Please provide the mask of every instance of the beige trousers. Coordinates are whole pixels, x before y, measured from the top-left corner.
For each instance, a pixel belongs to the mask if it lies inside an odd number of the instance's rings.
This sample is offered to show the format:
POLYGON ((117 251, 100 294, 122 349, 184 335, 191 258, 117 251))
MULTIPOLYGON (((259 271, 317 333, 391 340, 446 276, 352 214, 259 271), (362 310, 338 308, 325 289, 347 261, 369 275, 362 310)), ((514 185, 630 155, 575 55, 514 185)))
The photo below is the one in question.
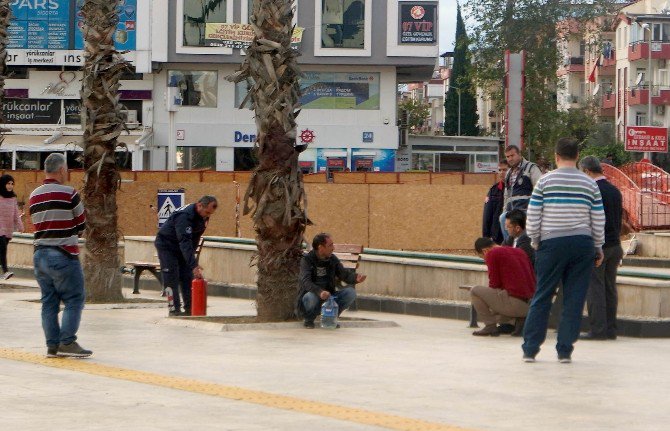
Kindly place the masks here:
POLYGON ((510 318, 523 317, 527 315, 529 304, 522 300, 509 296, 507 291, 503 289, 498 289, 482 286, 474 286, 471 290, 471 302, 477 312, 478 320, 487 325, 491 325, 497 322, 502 323, 510 322, 510 318))

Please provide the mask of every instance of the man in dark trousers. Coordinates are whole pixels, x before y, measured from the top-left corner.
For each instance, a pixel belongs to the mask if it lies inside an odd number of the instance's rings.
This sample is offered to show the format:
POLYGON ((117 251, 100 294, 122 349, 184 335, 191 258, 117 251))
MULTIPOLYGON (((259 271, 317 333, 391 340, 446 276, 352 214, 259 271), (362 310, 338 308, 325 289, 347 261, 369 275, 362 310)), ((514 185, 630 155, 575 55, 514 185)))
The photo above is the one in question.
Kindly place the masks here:
POLYGON ((296 311, 297 316, 304 316, 304 326, 309 329, 315 328, 314 320, 319 315, 321 304, 332 295, 337 295, 335 300, 338 305, 340 314, 352 304, 356 297, 355 284, 365 281, 367 275, 359 274, 352 270, 345 269, 339 259, 333 254, 334 244, 331 236, 326 233, 319 233, 313 239, 311 251, 303 256, 300 266, 300 290, 297 298, 296 311), (348 285, 336 292, 336 287, 341 281, 348 285))
POLYGON ((509 166, 506 160, 501 160, 498 165, 497 181, 490 189, 485 199, 482 227, 482 236, 491 238, 498 244, 502 243, 503 239, 503 235, 499 220, 503 210, 504 196, 505 191, 504 180, 509 166))
POLYGON ((607 180, 603 173, 601 163, 594 156, 587 156, 581 160, 580 165, 582 171, 595 180, 601 193, 605 216, 605 242, 602 248, 604 256, 603 264, 593 269, 587 296, 587 307, 590 324, 590 332, 580 335, 580 339, 599 340, 616 339, 617 335, 616 317, 617 313, 618 299, 616 282, 617 270, 623 256, 623 251, 620 241, 623 208, 621 192, 607 180))
POLYGON ((193 278, 202 278, 202 269, 199 265, 195 253, 201 237, 205 231, 209 218, 217 209, 217 200, 212 196, 203 196, 198 202, 180 208, 173 212, 160 229, 156 236, 155 245, 160 263, 164 290, 165 288, 168 298, 173 295, 173 303, 169 304, 169 316, 186 315, 191 315, 191 285, 193 278), (180 287, 183 297, 184 313, 181 312, 180 287))

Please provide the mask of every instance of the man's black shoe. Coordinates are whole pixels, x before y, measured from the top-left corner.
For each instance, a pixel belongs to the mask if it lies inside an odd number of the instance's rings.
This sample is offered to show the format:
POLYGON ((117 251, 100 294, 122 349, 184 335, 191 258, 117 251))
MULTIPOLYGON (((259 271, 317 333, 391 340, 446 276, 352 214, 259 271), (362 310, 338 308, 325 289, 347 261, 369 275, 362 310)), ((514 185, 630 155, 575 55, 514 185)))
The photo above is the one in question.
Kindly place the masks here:
POLYGON ((607 339, 610 340, 615 340, 617 339, 617 335, 615 334, 611 334, 607 336, 607 339))
POLYGON ((181 316, 190 316, 192 315, 190 309, 188 310, 186 310, 180 313, 181 316))
POLYGON ((172 311, 169 311, 169 315, 170 317, 181 316, 183 312, 176 310, 172 311))
POLYGON ((517 318, 514 330, 511 334, 514 337, 519 337, 523 336, 523 331, 525 323, 526 318, 517 318))
POLYGON ((499 324, 497 328, 499 333, 502 334, 511 334, 515 331, 515 326, 511 324, 499 324))
POLYGON ((304 327, 308 329, 313 329, 315 328, 315 324, 314 321, 310 321, 306 320, 304 322, 304 327))
POLYGON ((588 333, 581 333, 579 337, 580 340, 594 340, 600 341, 609 339, 605 336, 595 335, 590 332, 586 332, 588 333))

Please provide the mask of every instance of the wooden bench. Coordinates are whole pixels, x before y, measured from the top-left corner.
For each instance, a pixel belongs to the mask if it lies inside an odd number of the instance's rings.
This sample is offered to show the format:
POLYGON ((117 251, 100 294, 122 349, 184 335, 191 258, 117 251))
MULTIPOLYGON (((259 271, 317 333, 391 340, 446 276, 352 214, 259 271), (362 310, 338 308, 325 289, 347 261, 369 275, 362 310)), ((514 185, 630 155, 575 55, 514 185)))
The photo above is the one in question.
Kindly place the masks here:
POLYGON ((358 268, 360 260, 360 255, 363 250, 363 246, 355 244, 334 244, 334 250, 333 254, 338 257, 341 262, 346 269, 350 269, 355 270, 358 268))
MULTIPOLYGON (((136 261, 132 262, 126 262, 124 269, 125 271, 134 275, 133 282, 133 294, 139 294, 139 283, 142 272, 149 271, 163 286, 160 264, 156 262, 136 261)), ((198 260, 204 243, 204 238, 201 237, 198 245, 196 248, 195 253, 196 261, 198 260)), ((156 253, 153 257, 157 257, 156 253)))

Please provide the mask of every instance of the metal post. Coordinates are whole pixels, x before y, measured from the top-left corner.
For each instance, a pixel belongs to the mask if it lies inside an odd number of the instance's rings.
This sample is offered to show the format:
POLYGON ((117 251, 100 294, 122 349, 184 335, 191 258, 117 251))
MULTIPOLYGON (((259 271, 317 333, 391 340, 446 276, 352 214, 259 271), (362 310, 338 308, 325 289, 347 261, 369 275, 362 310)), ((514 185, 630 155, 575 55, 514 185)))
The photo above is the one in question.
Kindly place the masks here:
MULTIPOLYGON (((648 71, 647 69, 648 77, 648 116, 648 125, 651 126, 653 125, 652 120, 652 91, 653 87, 652 60, 652 32, 651 25, 649 24, 645 29, 649 31, 648 54, 648 71)), ((651 161, 651 152, 644 152, 644 157, 650 161, 651 161)))

